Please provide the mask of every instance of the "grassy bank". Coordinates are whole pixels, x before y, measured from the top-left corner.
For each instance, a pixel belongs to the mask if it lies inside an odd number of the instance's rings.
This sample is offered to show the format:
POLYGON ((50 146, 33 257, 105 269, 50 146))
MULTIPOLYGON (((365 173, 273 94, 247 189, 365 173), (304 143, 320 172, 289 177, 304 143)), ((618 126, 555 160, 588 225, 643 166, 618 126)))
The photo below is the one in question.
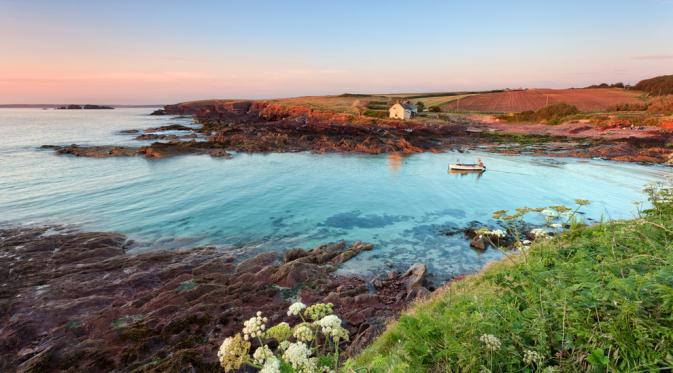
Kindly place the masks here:
POLYGON ((494 264, 480 273, 441 289, 425 302, 419 303, 397 321, 371 346, 356 358, 348 362, 350 368, 359 372, 487 372, 620 371, 639 372, 669 371, 673 365, 673 204, 670 190, 659 188, 650 193, 654 208, 643 212, 640 218, 629 221, 618 221, 590 226, 577 226, 556 238, 533 244, 529 251, 494 264))

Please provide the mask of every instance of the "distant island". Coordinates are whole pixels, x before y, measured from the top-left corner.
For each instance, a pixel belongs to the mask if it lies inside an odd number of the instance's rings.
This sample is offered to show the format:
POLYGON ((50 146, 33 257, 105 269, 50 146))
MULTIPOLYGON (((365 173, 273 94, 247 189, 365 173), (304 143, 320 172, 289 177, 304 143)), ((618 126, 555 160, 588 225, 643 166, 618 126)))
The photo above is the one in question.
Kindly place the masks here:
POLYGON ((66 105, 58 107, 57 109, 62 110, 83 110, 81 109, 89 110, 96 109, 94 110, 103 109, 114 109, 114 108, 110 106, 98 105, 92 105, 88 104, 84 105, 80 105, 70 104, 71 105, 66 105))

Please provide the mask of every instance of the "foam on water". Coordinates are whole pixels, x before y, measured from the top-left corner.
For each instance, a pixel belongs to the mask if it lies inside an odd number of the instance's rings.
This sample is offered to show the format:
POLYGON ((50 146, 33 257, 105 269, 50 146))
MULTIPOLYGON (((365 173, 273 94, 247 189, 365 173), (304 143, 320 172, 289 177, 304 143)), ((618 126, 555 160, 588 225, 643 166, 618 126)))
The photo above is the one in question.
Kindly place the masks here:
POLYGON ((421 261, 442 278, 477 270, 500 254, 493 250, 481 253, 471 250, 461 235, 449 236, 441 233, 474 222, 489 223, 493 210, 556 204, 572 204, 575 198, 589 199, 594 203, 585 210, 590 218, 630 218, 636 213, 635 202, 644 200, 642 187, 667 175, 666 168, 592 160, 554 159, 474 153, 421 154, 405 157, 391 155, 237 154, 231 161, 203 156, 187 156, 157 161, 138 158, 89 159, 54 155, 51 151, 36 149, 43 144, 130 144, 134 135, 117 135, 119 130, 151 127, 175 123, 188 124, 191 120, 148 116, 149 109, 118 109, 110 111, 0 110, 0 221, 9 223, 74 224, 88 230, 118 231, 139 242, 136 250, 216 245, 226 250, 281 250, 293 247, 309 247, 337 240, 361 240, 375 243, 375 249, 347 263, 343 270, 364 275, 390 267, 400 268, 421 261), (490 169, 479 178, 475 175, 452 175, 447 172, 447 164, 459 158, 470 160, 481 157, 490 169))

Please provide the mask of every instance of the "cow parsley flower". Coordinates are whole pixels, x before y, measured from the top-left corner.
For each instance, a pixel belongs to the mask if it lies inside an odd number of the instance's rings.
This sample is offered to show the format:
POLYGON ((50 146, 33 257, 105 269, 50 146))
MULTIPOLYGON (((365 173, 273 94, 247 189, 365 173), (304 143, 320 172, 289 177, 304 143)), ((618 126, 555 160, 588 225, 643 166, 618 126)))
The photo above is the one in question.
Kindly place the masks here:
POLYGON ((555 229, 559 229, 563 227, 562 224, 557 223, 553 223, 549 225, 550 227, 555 229))
POLYGON ((217 355, 221 365, 226 372, 238 370, 248 357, 248 352, 250 348, 250 343, 244 340, 239 333, 232 337, 229 337, 224 340, 219 349, 217 355))
POLYGON ((304 315, 314 321, 320 320, 326 316, 332 314, 333 310, 333 303, 319 303, 310 306, 304 311, 304 315))
POLYGON ((303 323, 295 327, 293 335, 298 341, 306 342, 310 342, 314 337, 313 332, 311 329, 306 323, 303 323))
POLYGON ((280 351, 285 351, 290 346, 290 342, 286 340, 279 343, 279 347, 278 347, 280 351))
POLYGON ((288 323, 282 322, 268 329, 266 333, 266 337, 272 338, 279 342, 285 341, 292 335, 292 331, 288 323))
POLYGON ((496 229, 489 232, 490 235, 497 238, 503 238, 506 236, 506 232, 504 230, 500 229, 496 229))
POLYGON ((530 233, 535 239, 542 238, 544 238, 548 236, 548 232, 545 230, 540 228, 536 228, 531 230, 530 233))
POLYGON ((291 343, 286 350, 283 355, 283 359, 289 363, 295 370, 306 372, 311 372, 314 370, 315 360, 310 359, 311 351, 305 343, 301 342, 297 342, 295 343, 291 343))
POLYGON ((268 321, 266 317, 262 317, 262 313, 258 311, 255 317, 250 318, 250 319, 244 322, 244 326, 243 331, 245 341, 246 340, 257 337, 263 337, 263 332, 265 328, 265 323, 268 321))
POLYGON ((280 373, 280 363, 279 359, 274 356, 273 356, 269 358, 268 358, 263 366, 260 370, 259 373, 280 373))
POLYGON ((501 342, 498 338, 493 335, 489 334, 484 334, 478 339, 485 345, 486 349, 492 352, 499 350, 501 346, 501 342))
POLYGON ((524 353, 523 362, 527 365, 540 365, 543 361, 543 356, 537 352, 535 351, 530 350, 526 350, 524 353))
POLYGON ((254 363, 259 365, 263 365, 270 358, 274 356, 272 352, 268 346, 267 345, 263 345, 263 346, 257 348, 254 353, 253 356, 254 363))
POLYGON ((337 341, 340 339, 348 340, 348 332, 341 325, 341 320, 335 315, 327 315, 318 321, 318 325, 320 326, 323 333, 327 336, 337 341))
POLYGON ((306 305, 300 302, 296 302, 291 305, 290 306, 287 313, 288 316, 296 316, 300 314, 302 310, 306 309, 306 305))

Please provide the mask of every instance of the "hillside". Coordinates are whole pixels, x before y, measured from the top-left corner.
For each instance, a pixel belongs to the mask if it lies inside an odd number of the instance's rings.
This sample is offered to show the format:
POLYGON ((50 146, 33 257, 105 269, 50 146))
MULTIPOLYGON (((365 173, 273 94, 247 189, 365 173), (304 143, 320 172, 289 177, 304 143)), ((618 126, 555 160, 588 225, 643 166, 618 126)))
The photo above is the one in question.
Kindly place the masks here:
POLYGON ((649 95, 656 96, 670 95, 673 94, 673 75, 665 75, 643 80, 641 81, 634 86, 635 89, 648 93, 649 95))

